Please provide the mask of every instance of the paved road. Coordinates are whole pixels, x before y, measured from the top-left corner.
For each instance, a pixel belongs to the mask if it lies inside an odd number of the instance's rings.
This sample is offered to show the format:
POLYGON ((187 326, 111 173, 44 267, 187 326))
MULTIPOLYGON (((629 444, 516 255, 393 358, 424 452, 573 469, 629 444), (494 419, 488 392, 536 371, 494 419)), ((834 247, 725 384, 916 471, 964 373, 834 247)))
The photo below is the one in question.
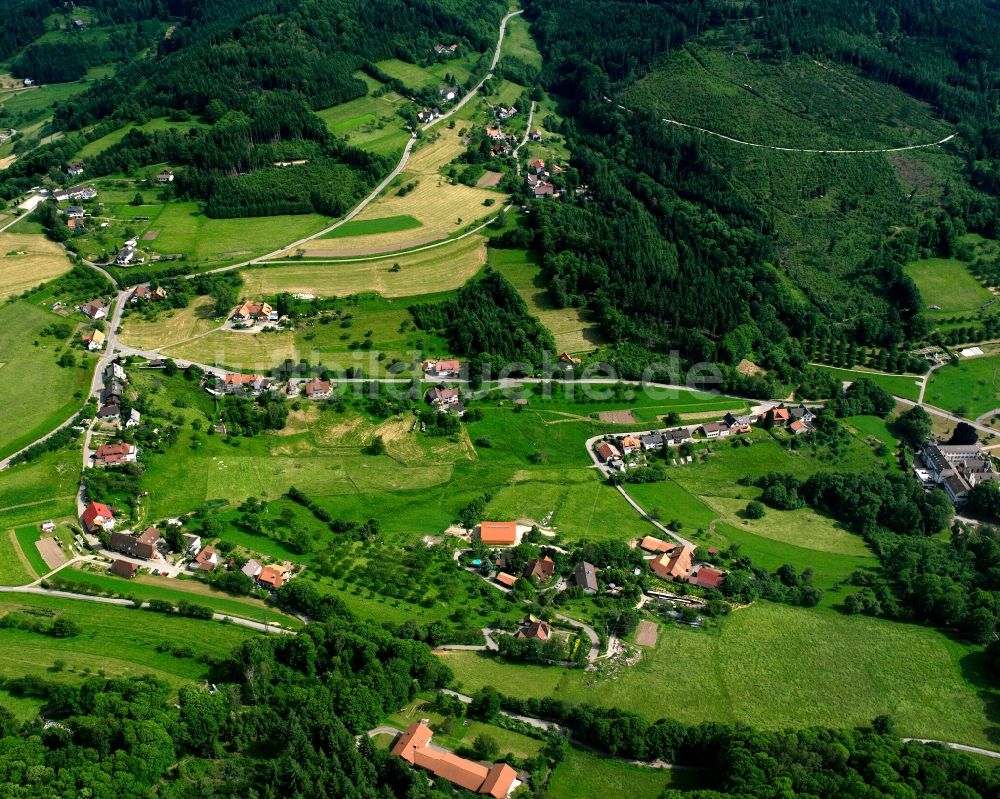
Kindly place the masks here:
MULTIPOLYGON (((336 222, 319 231, 272 252, 240 263, 214 269, 200 274, 224 272, 263 262, 325 235, 353 219, 369 206, 391 183, 404 169, 418 139, 418 133, 413 133, 407 143, 399 162, 389 174, 375 189, 347 214, 336 222)), ((508 13, 501 21, 497 41, 489 72, 446 113, 421 127, 421 132, 425 132, 451 117, 470 101, 493 75, 500 57, 507 24, 511 18, 524 12, 520 10, 508 13)))
MULTIPOLYGON (((512 155, 516 160, 520 150, 527 142, 531 132, 532 122, 536 107, 535 101, 532 101, 530 107, 526 130, 524 136, 514 149, 512 155)), ((521 167, 519 162, 517 162, 516 167, 517 174, 521 175, 521 167)))
POLYGON ((3 233, 29 215, 32 211, 27 211, 22 214, 0 224, 0 233, 3 233))
POLYGON ((921 404, 905 398, 895 396, 894 399, 899 403, 911 407, 919 405, 925 408, 928 412, 947 419, 956 423, 965 422, 977 430, 983 433, 996 435, 1000 435, 1000 430, 982 424, 975 420, 972 420, 955 415, 943 409, 924 403, 921 404))
POLYGON ((903 742, 915 742, 925 744, 938 744, 951 749, 992 758, 1000 759, 1000 752, 951 742, 942 741, 931 739, 907 738, 902 738, 903 742))

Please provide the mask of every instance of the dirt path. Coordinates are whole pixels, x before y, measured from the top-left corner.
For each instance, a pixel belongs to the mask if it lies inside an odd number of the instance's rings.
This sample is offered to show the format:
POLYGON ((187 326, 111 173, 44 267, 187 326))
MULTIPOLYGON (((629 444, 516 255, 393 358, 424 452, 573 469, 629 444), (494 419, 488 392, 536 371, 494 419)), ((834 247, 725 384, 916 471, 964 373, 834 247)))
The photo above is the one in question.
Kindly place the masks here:
MULTIPOLYGON (((820 149, 787 147, 751 142, 726 135, 721 133, 669 118, 661 118, 662 122, 692 130, 737 144, 750 147, 780 152, 815 154, 881 154, 902 152, 941 146, 957 137, 958 133, 954 132, 937 141, 920 144, 888 148, 858 149, 820 149)), ((632 110, 620 104, 616 104, 616 108, 633 114, 632 110)), ((605 98, 609 103, 611 98, 605 98)))

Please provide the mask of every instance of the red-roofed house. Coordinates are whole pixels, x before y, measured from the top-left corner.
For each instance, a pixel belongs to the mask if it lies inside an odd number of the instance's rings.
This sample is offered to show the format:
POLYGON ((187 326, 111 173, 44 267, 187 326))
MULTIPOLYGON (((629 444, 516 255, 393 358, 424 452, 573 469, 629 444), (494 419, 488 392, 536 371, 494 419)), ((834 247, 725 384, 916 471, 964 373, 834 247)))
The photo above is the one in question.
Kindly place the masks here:
POLYGON ((212 570, 218 565, 219 561, 218 553, 210 546, 205 546, 195 557, 192 563, 192 568, 207 570, 212 570))
POLYGON ((478 536, 480 541, 487 546, 514 546, 517 542, 517 525, 513 522, 497 522, 485 521, 480 523, 478 530, 478 536))
POLYGON ((435 776, 466 790, 500 799, 507 797, 518 784, 515 770, 506 763, 495 763, 488 766, 460 757, 450 752, 430 746, 432 732, 425 720, 411 724, 392 747, 391 753, 418 767, 425 769, 435 776))
POLYGON ((100 466, 110 466, 136 462, 138 449, 133 445, 123 442, 111 444, 105 444, 98 448, 94 456, 95 463, 100 466))
POLYGON ((430 404, 440 407, 445 407, 459 402, 459 397, 460 393, 458 388, 447 388, 439 386, 429 389, 425 397, 430 404))
POLYGON ((332 393, 332 385, 330 381, 315 378, 305 383, 305 389, 304 389, 306 397, 316 400, 331 398, 332 393))
POLYGON ((504 572, 498 572, 495 578, 498 583, 507 587, 513 587, 517 579, 514 575, 504 572))
POLYGON ((282 586, 285 582, 285 572, 273 565, 263 567, 257 577, 257 583, 270 590, 276 590, 282 586))
POLYGON ((542 582, 546 581, 552 578, 555 570, 555 562, 547 555, 541 558, 536 558, 531 560, 526 564, 523 575, 524 577, 542 582))
POLYGON ((665 552, 673 548, 674 544, 666 542, 656 537, 647 535, 641 540, 640 547, 643 549, 650 552, 665 552))
POLYGON ((688 578, 688 582, 701 587, 717 589, 721 586, 725 579, 725 573, 717 569, 706 566, 702 566, 688 578))
POLYGON ((116 521, 110 508, 106 504, 95 502, 90 502, 86 507, 81 516, 81 520, 87 532, 93 532, 98 528, 109 532, 115 525, 116 521))
POLYGON ((596 451, 601 460, 606 463, 612 460, 620 458, 621 454, 618 448, 608 442, 602 442, 598 447, 596 451))
POLYGON ((691 548, 678 544, 670 551, 650 561, 650 567, 657 576, 667 580, 682 580, 687 578, 691 570, 693 552, 691 548))
POLYGON ((521 639, 535 639, 545 642, 551 637, 551 626, 547 622, 539 620, 534 620, 517 631, 515 637, 521 639))

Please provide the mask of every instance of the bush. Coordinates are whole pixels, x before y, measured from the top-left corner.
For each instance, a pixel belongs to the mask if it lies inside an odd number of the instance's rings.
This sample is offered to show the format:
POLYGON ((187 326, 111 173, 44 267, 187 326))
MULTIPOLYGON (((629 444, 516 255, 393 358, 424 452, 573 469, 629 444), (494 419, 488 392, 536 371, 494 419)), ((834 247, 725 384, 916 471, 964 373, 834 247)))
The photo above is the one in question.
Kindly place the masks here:
POLYGON ((744 514, 747 519, 760 519, 764 517, 765 513, 765 507, 761 502, 754 500, 748 503, 745 509, 744 514))

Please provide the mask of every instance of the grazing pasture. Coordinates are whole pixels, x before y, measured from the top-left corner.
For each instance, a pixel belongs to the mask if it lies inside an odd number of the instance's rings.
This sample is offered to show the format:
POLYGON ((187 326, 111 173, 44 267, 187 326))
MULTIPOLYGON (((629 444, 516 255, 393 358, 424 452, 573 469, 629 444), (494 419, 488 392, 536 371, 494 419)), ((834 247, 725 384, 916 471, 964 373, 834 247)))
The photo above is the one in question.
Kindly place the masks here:
POLYGON ((1000 355, 990 354, 983 356, 960 359, 958 363, 945 365, 934 371, 930 377, 925 396, 925 402, 961 416, 977 417, 1000 407, 1000 355))
MULTIPOLYGON (((317 115, 323 119, 333 134, 346 137, 352 145, 381 155, 398 157, 410 136, 397 110, 407 101, 393 91, 379 97, 368 95, 342 104, 318 111, 317 115)), ((368 77, 368 82, 376 87, 382 85, 368 77)))
POLYGON ((978 310, 981 306, 993 299, 993 295, 972 276, 964 262, 955 259, 933 258, 910 263, 906 268, 906 272, 916 283, 924 303, 925 312, 930 319, 934 319, 978 310))
POLYGON ((214 301, 208 297, 197 297, 185 308, 161 311, 153 321, 149 321, 135 311, 125 317, 118 334, 119 341, 124 345, 143 350, 153 350, 200 336, 210 332, 222 324, 214 315, 214 301))

